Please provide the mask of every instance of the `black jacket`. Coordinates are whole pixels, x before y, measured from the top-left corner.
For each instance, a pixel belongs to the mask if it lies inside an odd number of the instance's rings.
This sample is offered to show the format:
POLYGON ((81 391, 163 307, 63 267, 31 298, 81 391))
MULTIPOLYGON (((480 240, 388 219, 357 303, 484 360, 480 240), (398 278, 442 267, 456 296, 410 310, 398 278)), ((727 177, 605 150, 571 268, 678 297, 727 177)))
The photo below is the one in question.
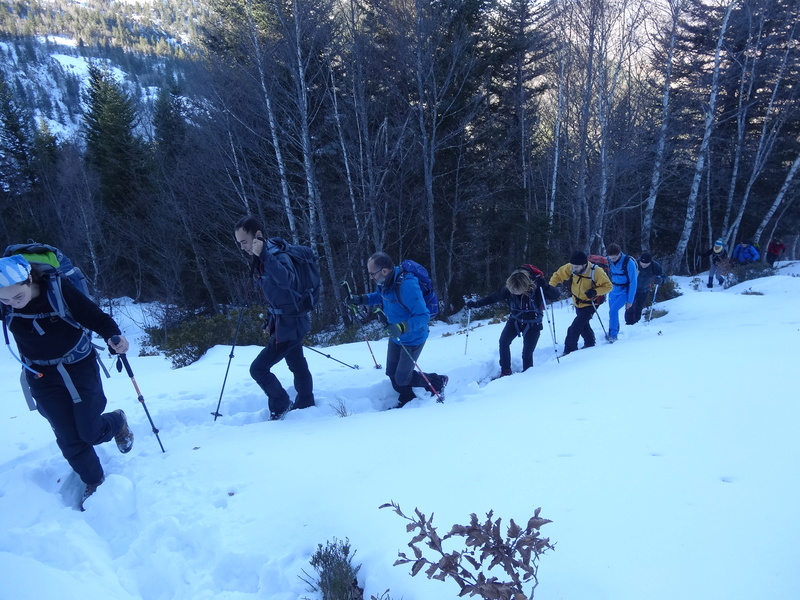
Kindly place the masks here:
MULTIPOLYGON (((57 359, 71 351, 81 338, 84 332, 57 316, 41 317, 35 320, 44 333, 39 333, 34 324, 34 319, 26 318, 11 318, 8 330, 13 334, 20 354, 33 362, 57 359)), ((86 328, 98 334, 105 340, 122 333, 115 321, 67 280, 62 278, 62 289, 65 302, 73 319, 86 328)), ((51 313, 56 310, 48 299, 48 290, 51 284, 48 278, 40 283, 40 294, 24 307, 13 312, 31 315, 51 313)))

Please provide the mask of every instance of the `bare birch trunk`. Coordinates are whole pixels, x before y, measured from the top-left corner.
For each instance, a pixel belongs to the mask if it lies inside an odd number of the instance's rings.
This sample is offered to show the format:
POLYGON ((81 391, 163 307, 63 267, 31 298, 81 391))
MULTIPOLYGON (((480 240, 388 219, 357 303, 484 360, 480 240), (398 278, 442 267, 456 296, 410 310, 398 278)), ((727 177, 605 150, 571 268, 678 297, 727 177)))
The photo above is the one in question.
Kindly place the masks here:
POLYGON ((672 272, 681 272, 681 264, 684 259, 690 235, 695 224, 696 212, 700 185, 711 136, 714 126, 715 114, 719 83, 720 60, 724 38, 731 13, 737 0, 732 0, 728 6, 720 30, 715 53, 714 66, 711 89, 705 122, 703 137, 698 153, 694 176, 688 199, 684 226, 672 260, 672 272))

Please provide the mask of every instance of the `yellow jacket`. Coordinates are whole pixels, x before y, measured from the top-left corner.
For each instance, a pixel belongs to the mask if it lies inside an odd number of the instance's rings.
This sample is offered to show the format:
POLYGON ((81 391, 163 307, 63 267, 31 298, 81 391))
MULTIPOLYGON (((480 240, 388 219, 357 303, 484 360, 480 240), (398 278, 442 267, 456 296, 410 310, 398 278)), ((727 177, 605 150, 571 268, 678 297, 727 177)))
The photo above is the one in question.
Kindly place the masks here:
POLYGON ((612 284, 602 267, 597 267, 589 263, 584 272, 578 275, 573 275, 571 264, 567 263, 554 272, 549 282, 552 287, 571 278, 571 285, 572 301, 577 308, 582 308, 593 304, 584 293, 589 289, 595 289, 598 296, 604 295, 610 293, 613 288, 612 284))

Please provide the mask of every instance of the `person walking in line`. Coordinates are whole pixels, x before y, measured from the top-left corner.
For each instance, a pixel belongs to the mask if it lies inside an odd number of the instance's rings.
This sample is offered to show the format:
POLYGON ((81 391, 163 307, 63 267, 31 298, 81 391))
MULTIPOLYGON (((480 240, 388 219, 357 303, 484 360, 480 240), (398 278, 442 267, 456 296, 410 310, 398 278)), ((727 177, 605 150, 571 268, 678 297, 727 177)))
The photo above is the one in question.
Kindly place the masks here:
POLYGON ((254 216, 245 216, 237 222, 234 229, 236 241, 241 250, 253 257, 255 279, 262 292, 268 307, 268 315, 264 329, 271 339, 250 366, 250 375, 267 395, 271 421, 281 419, 289 410, 314 407, 313 378, 303 353, 303 340, 311 328, 310 306, 302 301, 298 304, 297 283, 300 277, 287 250, 289 246, 283 239, 275 237, 264 239, 264 227, 254 216), (283 359, 292 373, 296 395, 293 402, 275 374, 270 369, 283 359))
POLYGON ((638 270, 635 261, 628 255, 623 252, 618 244, 612 243, 607 247, 609 266, 609 274, 613 289, 609 296, 609 320, 608 341, 614 343, 617 339, 620 327, 619 316, 619 310, 624 307, 626 311, 633 306, 637 289, 638 270))
POLYGON ((648 252, 644 252, 638 259, 638 265, 637 288, 633 308, 625 312, 626 324, 631 325, 639 322, 642 316, 643 310, 651 296, 653 284, 659 285, 665 282, 665 277, 663 269, 659 263, 652 259, 652 255, 648 252))
POLYGON ((387 322, 386 331, 390 337, 387 348, 386 368, 385 372, 398 396, 397 408, 401 408, 416 397, 413 388, 425 387, 440 399, 444 399, 444 390, 449 380, 448 376, 435 373, 421 373, 415 370, 415 364, 421 353, 429 334, 430 313, 427 307, 417 277, 395 265, 390 257, 384 252, 376 252, 367 261, 368 276, 376 283, 377 291, 368 294, 348 296, 347 302, 352 305, 381 306, 387 322))
POLYGON ((732 257, 733 261, 741 265, 747 264, 752 262, 756 262, 760 259, 760 255, 757 249, 753 245, 752 239, 747 238, 735 247, 732 257))
POLYGON ((569 328, 565 339, 563 357, 578 349, 578 340, 581 336, 584 341, 584 349, 596 345, 596 337, 591 327, 590 322, 596 310, 595 304, 597 296, 602 296, 612 291, 612 285, 604 270, 594 265, 589 266, 587 255, 581 251, 574 251, 571 256, 569 262, 554 272, 550 279, 549 284, 555 286, 562 282, 570 280, 570 288, 572 299, 576 312, 576 316, 569 328))
POLYGON ((710 257, 710 263, 707 287, 712 289, 715 276, 720 286, 725 282, 721 270, 726 264, 728 258, 727 247, 723 239, 719 238, 714 243, 713 247, 698 255, 701 257, 710 257))
POLYGON ((81 504, 104 482, 104 471, 94 447, 114 439, 120 452, 129 453, 133 444, 133 434, 121 409, 105 412, 107 401, 101 381, 96 350, 86 330, 93 331, 102 337, 111 349, 120 354, 127 353, 129 343, 114 320, 64 277, 58 282, 37 265, 32 266, 21 254, 0 258, 0 301, 5 325, 15 339, 21 360, 25 366, 25 377, 37 410, 50 423, 63 456, 86 486, 81 504), (67 311, 60 312, 56 305, 63 301, 67 311), (60 287, 60 296, 55 300, 56 286, 60 287), (68 311, 71 322, 61 317, 68 311))
POLYGON ((786 248, 785 244, 777 237, 771 240, 768 246, 766 255, 766 259, 770 267, 774 267, 774 264, 780 257, 784 252, 786 248))
POLYGON ((507 302, 510 310, 508 319, 499 339, 499 360, 502 376, 512 375, 510 346, 515 337, 523 337, 522 362, 523 372, 533 365, 533 354, 543 327, 542 323, 543 313, 546 308, 541 296, 543 293, 547 301, 557 301, 560 295, 557 289, 549 285, 538 268, 526 264, 512 271, 502 288, 483 298, 466 302, 467 308, 477 308, 500 302, 507 302))
POLYGON ((766 255, 766 259, 770 267, 774 267, 774 264, 784 252, 786 248, 785 244, 778 238, 773 238, 770 242, 768 246, 766 255))

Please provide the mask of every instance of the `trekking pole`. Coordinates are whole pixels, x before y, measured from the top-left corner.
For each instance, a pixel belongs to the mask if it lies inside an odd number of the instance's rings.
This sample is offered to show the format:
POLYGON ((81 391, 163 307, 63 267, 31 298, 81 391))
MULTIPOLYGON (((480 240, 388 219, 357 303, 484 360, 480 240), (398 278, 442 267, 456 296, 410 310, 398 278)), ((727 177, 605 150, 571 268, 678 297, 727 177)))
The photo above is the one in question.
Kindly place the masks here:
POLYGON ((466 335, 465 346, 464 355, 468 354, 467 353, 467 348, 470 329, 471 317, 471 308, 468 307, 468 318, 466 328, 466 335))
POLYGON ((211 413, 214 417, 214 422, 218 417, 223 416, 219 412, 228 375, 232 360, 234 357, 234 349, 236 346, 237 341, 244 314, 244 308, 241 308, 234 337, 229 356, 229 358, 224 377, 217 406, 215 411, 211 413))
MULTIPOLYGON (((437 403, 443 403, 444 399, 441 395, 431 383, 426 374, 422 370, 408 349, 399 342, 399 337, 393 340, 404 350, 414 366, 423 378, 432 392, 437 396, 437 403)), ((378 307, 375 312, 383 324, 388 325, 388 319, 383 311, 378 307)))
POLYGON ((646 324, 650 322, 656 301, 656 299, 658 288, 660 284, 655 285, 655 289, 652 300, 649 312, 648 311, 648 316, 646 320, 646 324))
POLYGON ((594 312, 595 315, 597 316, 600 323, 606 339, 608 339, 608 335, 602 322, 602 320, 597 310, 594 299, 592 299, 591 302, 594 312))
MULTIPOLYGON (((363 336, 374 363, 374 367, 377 369, 381 369, 383 366, 378 363, 372 350, 366 332, 364 332, 363 336)), ((361 324, 361 320, 359 318, 358 311, 355 306, 347 304, 353 310, 355 320, 361 324)), ((351 294, 349 283, 345 280, 341 282, 341 285, 345 287, 348 298, 351 294)))
POLYGON ((541 286, 539 289, 543 304, 544 309, 543 312, 546 316, 548 321, 548 324, 551 330, 553 342, 553 347, 556 358, 558 365, 560 362, 556 345, 557 343, 556 341, 554 325, 551 328, 550 323, 550 318, 547 313, 547 309, 548 305, 544 296, 541 286))
MULTIPOLYGON (((117 371, 121 372, 123 365, 132 383, 137 394, 137 398, 143 407, 151 426, 152 430, 156 437, 163 453, 165 450, 159 436, 159 431, 155 426, 145 402, 145 400, 138 386, 126 355, 127 354, 123 353, 117 355, 117 371)), ((120 336, 116 335, 111 337, 111 341, 115 344, 119 342, 120 336)))
POLYGON ((334 361, 339 363, 352 369, 358 370, 360 367, 357 365, 351 365, 335 358, 328 354, 326 354, 310 346, 304 346, 306 348, 324 356, 334 361))
MULTIPOLYGON (((211 413, 214 417, 214 421, 216 421, 218 417, 223 416, 219 412, 229 371, 234 355, 234 351, 238 338, 245 310, 242 306, 239 316, 235 333, 230 352, 229 358, 224 377, 217 406, 215 411, 211 413)), ((257 262, 257 257, 254 256, 251 265, 249 279, 252 280, 257 262)))

